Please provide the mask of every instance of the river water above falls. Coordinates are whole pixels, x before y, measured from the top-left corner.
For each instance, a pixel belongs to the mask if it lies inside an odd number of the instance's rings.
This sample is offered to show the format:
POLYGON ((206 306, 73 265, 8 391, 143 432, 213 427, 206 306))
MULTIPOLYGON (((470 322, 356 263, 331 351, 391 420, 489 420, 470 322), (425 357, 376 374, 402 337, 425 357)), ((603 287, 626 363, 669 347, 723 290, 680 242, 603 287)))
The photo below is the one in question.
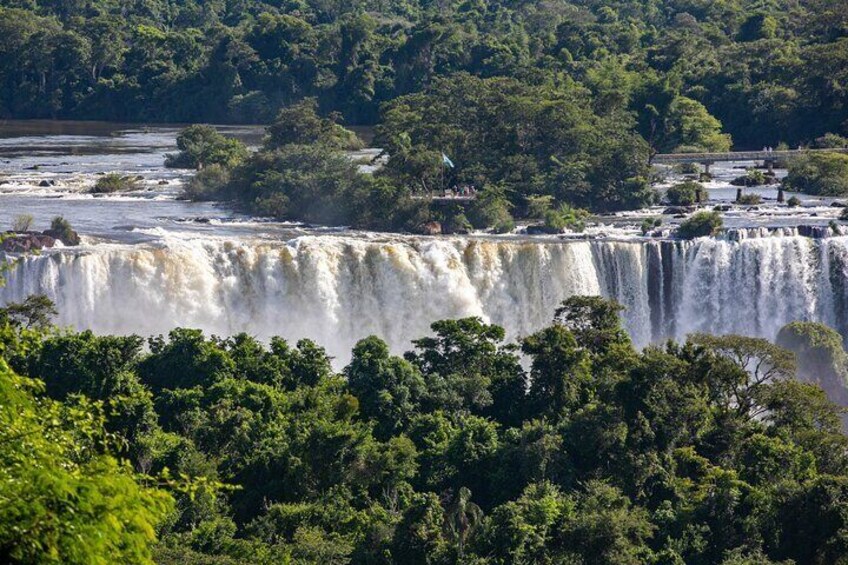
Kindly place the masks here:
MULTIPOLYGON (((173 150, 177 128, 146 128, 74 123, 45 133, 43 124, 0 125, 0 227, 9 226, 16 214, 31 213, 42 230, 54 216, 62 215, 84 235, 84 245, 27 257, 13 270, 0 294, 0 303, 20 300, 33 293, 45 293, 57 302, 62 324, 112 333, 159 334, 181 324, 221 335, 245 331, 263 338, 278 334, 293 341, 307 336, 326 346, 331 354, 345 360, 354 341, 373 333, 386 338, 397 352, 409 347, 409 340, 425 335, 433 320, 475 315, 506 327, 512 337, 525 335, 548 323, 559 301, 573 294, 603 294, 625 304, 625 324, 639 345, 696 331, 773 336, 783 324, 799 319, 820 320, 848 335, 848 236, 830 236, 827 226, 840 212, 828 202, 803 197, 805 207, 794 212, 767 202, 756 210, 736 209, 726 212, 729 237, 684 242, 636 235, 641 215, 625 214, 600 220, 587 239, 520 236, 414 237, 311 228, 242 217, 219 205, 182 202, 176 199, 189 172, 163 169, 164 154, 173 150), (111 170, 143 176, 143 191, 97 198, 84 193, 100 174, 111 170)), ((732 199, 728 180, 741 173, 735 164, 717 168, 717 180, 709 185, 713 200, 732 199)), ((254 142, 262 135, 257 128, 228 128, 228 132, 254 142)), ((765 198, 774 198, 774 189, 762 188, 765 198)))

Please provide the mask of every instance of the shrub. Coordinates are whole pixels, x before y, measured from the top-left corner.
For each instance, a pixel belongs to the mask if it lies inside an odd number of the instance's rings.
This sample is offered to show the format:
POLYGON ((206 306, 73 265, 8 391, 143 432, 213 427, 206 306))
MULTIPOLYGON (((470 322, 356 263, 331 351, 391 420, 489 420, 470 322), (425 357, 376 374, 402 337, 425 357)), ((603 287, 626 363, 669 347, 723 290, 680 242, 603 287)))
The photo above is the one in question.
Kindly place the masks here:
POLYGON ((32 225, 34 219, 31 214, 21 214, 16 216, 13 220, 12 227, 12 231, 19 232, 25 232, 29 231, 32 225))
POLYGON ((364 144, 353 131, 346 129, 338 123, 339 115, 332 115, 328 118, 324 118, 318 115, 318 104, 316 98, 307 98, 282 109, 268 129, 268 135, 265 145, 267 149, 274 149, 293 144, 305 145, 316 144, 322 144, 334 149, 353 150, 362 148, 364 144))
POLYGON ((743 186, 747 187, 760 186, 767 184, 767 180, 766 176, 762 171, 755 169, 748 169, 745 175, 738 177, 731 181, 731 184, 735 186, 743 186))
POLYGON ((585 228, 585 220, 589 217, 589 213, 582 209, 572 207, 566 204, 562 204, 557 209, 549 210, 545 213, 545 227, 549 232, 559 233, 566 229, 577 232, 582 232, 585 228))
POLYGON ((816 148, 826 149, 843 148, 848 148, 848 138, 832 133, 826 133, 825 135, 815 139, 814 144, 816 148))
POLYGON ((807 153, 791 160, 788 165, 788 174, 784 181, 789 189, 814 195, 833 196, 841 196, 848 195, 848 155, 836 153, 807 153))
POLYGON ((798 197, 794 196, 791 196, 787 201, 787 206, 790 207, 797 207, 801 205, 801 201, 798 197))
POLYGON ((125 176, 115 173, 110 173, 99 178, 94 186, 89 192, 93 194, 107 194, 117 192, 125 192, 139 189, 139 183, 137 177, 125 176))
POLYGON ((195 201, 224 199, 227 186, 230 180, 230 174, 228 170, 219 164, 213 164, 197 172, 189 181, 184 190, 184 195, 188 198, 195 201))
POLYGON ((696 175, 700 173, 700 166, 696 163, 681 163, 674 166, 672 170, 677 173, 682 174, 696 175))
POLYGON ((704 192, 704 187, 700 183, 692 181, 686 181, 669 187, 666 192, 666 198, 671 205, 690 205, 695 203, 698 199, 698 194, 704 192))
POLYGON ((552 209, 553 203, 553 196, 549 195, 535 195, 526 197, 527 203, 527 217, 533 219, 544 219, 546 214, 552 209))
POLYGON ((714 211, 703 211, 695 214, 686 220, 678 227, 677 232, 678 237, 685 239, 692 239, 698 237, 711 236, 717 234, 723 226, 723 222, 719 213, 714 211))
POLYGON ((50 229, 44 233, 61 241, 67 245, 79 245, 81 240, 78 234, 73 229, 68 221, 61 216, 57 216, 52 220, 50 229))
POLYGON ((467 217, 462 213, 458 213, 449 217, 449 218, 443 225, 444 232, 450 234, 465 234, 470 232, 473 228, 467 217))
POLYGON ((737 203, 745 205, 757 205, 762 203, 762 199, 761 195, 753 193, 749 193, 741 196, 737 203))
POLYGON ((172 168, 190 168, 201 169, 207 166, 215 164, 231 169, 243 162, 248 157, 248 151, 245 145, 239 140, 225 137, 213 127, 205 125, 192 125, 181 131, 177 138, 177 145, 180 151, 179 153, 166 156, 165 166, 172 168))
POLYGON ((487 187, 478 193, 468 211, 470 220, 474 227, 479 229, 492 228, 498 233, 504 233, 510 231, 514 228, 514 221, 510 212, 511 206, 503 190, 498 187, 487 187))
POLYGON ((640 227, 643 235, 645 235, 653 229, 662 226, 662 218, 645 218, 642 222, 640 227))

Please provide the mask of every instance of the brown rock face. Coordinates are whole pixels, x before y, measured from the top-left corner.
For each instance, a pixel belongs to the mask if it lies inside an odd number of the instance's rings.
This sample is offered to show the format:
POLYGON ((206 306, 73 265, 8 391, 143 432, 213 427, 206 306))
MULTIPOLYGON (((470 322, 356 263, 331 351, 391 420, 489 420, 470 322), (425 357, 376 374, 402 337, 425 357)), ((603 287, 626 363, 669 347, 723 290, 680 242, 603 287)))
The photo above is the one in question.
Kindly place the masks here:
POLYGON ((422 224, 418 227, 416 231, 421 235, 439 235, 443 233, 441 223, 437 221, 429 221, 422 224))
POLYGON ((2 241, 0 241, 0 249, 5 252, 10 253, 26 253, 52 247, 56 244, 56 238, 49 235, 31 232, 18 233, 16 232, 8 232, 2 236, 2 241))

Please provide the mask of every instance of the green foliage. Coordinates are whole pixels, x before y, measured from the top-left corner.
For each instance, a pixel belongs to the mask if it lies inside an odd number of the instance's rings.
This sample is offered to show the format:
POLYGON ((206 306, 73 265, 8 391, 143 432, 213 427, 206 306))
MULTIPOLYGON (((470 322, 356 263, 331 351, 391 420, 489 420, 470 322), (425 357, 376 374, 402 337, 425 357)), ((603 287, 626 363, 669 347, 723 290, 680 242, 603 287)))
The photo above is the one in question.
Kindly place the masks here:
POLYGON ((645 205, 651 198, 646 182, 648 149, 643 140, 623 129, 620 116, 599 116, 592 111, 590 94, 569 80, 534 84, 503 77, 483 79, 467 74, 458 74, 446 79, 438 79, 424 91, 397 98, 384 108, 377 141, 391 156, 384 174, 414 190, 430 191, 443 173, 450 175, 448 181, 502 189, 514 205, 523 204, 523 195, 550 195, 557 201, 592 209, 610 210, 645 205), (456 166, 446 172, 441 170, 441 151, 448 155, 456 166))
POLYGON ((652 229, 660 227, 662 224, 662 218, 645 218, 640 225, 640 229, 643 235, 647 235, 652 229))
POLYGON ((61 241, 66 245, 79 245, 81 242, 79 235, 74 231, 70 223, 62 217, 58 216, 53 219, 49 230, 45 233, 61 241))
POLYGON ((236 139, 226 137, 218 132, 214 127, 205 125, 192 125, 181 131, 177 138, 179 153, 167 156, 165 164, 169 167, 178 168, 191 168, 200 170, 209 165, 219 165, 227 169, 235 167, 247 158, 248 152, 243 143, 236 139))
POLYGON ((566 204, 562 204, 556 209, 552 209, 547 211, 544 216, 544 225, 547 230, 558 233, 567 229, 576 232, 582 232, 585 228, 585 222, 589 215, 587 211, 572 207, 566 204))
POLYGON ((752 168, 747 170, 746 169, 746 174, 731 181, 731 184, 737 186, 744 186, 749 187, 766 185, 767 181, 767 178, 764 172, 757 169, 752 168))
POLYGON ((670 103, 665 124, 665 129, 662 133, 664 146, 669 148, 675 152, 717 152, 728 151, 731 146, 731 139, 729 135, 721 133, 722 125, 720 121, 710 114, 706 107, 698 101, 682 96, 677 96, 670 103))
POLYGON ((116 192, 124 192, 138 190, 140 186, 138 179, 133 176, 126 176, 116 173, 108 173, 98 179, 90 191, 93 194, 108 194, 116 192))
POLYGON ((103 419, 98 405, 80 398, 64 404, 38 398, 41 383, 16 376, 0 359, 0 510, 0 551, 6 561, 18 563, 82 563, 119 561, 152 564, 151 547, 156 538, 155 529, 164 519, 173 506, 170 496, 155 488, 143 485, 127 464, 108 455, 110 439, 103 429, 103 419))
POLYGON ((840 333, 820 323, 797 321, 784 326, 779 332, 776 339, 777 344, 795 353, 798 365, 798 377, 805 381, 815 383, 825 391, 834 402, 848 406, 848 355, 844 350, 840 333))
POLYGON ((31 227, 34 220, 33 216, 29 214, 22 214, 17 216, 13 220, 12 227, 12 231, 17 232, 24 232, 29 231, 31 227))
POLYGON ((656 149, 726 146, 726 139, 716 128, 718 118, 740 146, 755 147, 784 138, 793 146, 831 132, 844 134, 846 92, 832 86, 846 83, 846 26, 838 0, 823 0, 808 4, 706 3, 629 1, 612 5, 597 1, 584 4, 487 2, 378 2, 367 0, 347 3, 312 0, 217 2, 151 0, 129 5, 108 1, 38 2, 27 0, 6 3, 0 12, 0 77, 0 113, 3 117, 72 118, 187 123, 269 123, 280 109, 314 96, 325 114, 340 111, 349 123, 374 124, 383 103, 420 90, 459 71, 482 77, 513 77, 528 84, 566 76, 591 94, 592 112, 626 125, 635 118, 642 136, 656 149))
POLYGON ((822 149, 841 149, 848 148, 848 138, 832 133, 827 133, 815 140, 815 147, 822 149))
POLYGON ((29 344, 0 352, 32 378, 15 377, 0 361, 0 551, 10 562, 152 561, 163 563, 559 563, 700 563, 837 562, 844 551, 848 439, 841 431, 840 410, 817 384, 829 387, 844 377, 846 359, 839 335, 823 326, 799 321, 783 329, 778 339, 798 354, 798 382, 794 353, 760 338, 694 335, 685 343, 635 350, 618 317, 622 306, 599 297, 575 296, 556 310, 553 324, 513 344, 504 343, 505 330, 476 318, 440 321, 402 357, 393 356, 385 342, 374 336, 359 341, 347 366, 337 375, 323 349, 305 340, 292 347, 277 337, 266 345, 246 335, 208 339, 196 330, 179 329, 151 341, 146 353, 139 338, 55 331, 47 327, 50 306, 38 297, 0 312, 0 344, 29 344), (130 465, 160 479, 170 496, 132 472, 130 465))
POLYGON ((196 201, 212 200, 226 197, 231 176, 229 170, 219 164, 212 164, 200 170, 189 180, 187 185, 184 190, 185 197, 191 200, 196 201))
POLYGON ((357 165, 345 155, 325 145, 313 145, 287 145, 275 150, 263 151, 252 156, 245 164, 234 171, 227 191, 255 212, 281 219, 291 219, 323 224, 378 228, 388 226, 402 227, 414 208, 405 192, 372 176, 359 172, 357 165))
POLYGON ((836 153, 808 153, 790 160, 788 173, 784 181, 789 189, 814 195, 831 196, 843 196, 848 194, 848 155, 836 153))
POLYGON ((288 145, 300 145, 321 144, 336 149, 360 149, 363 145, 354 132, 347 130, 331 119, 321 118, 317 113, 318 104, 316 98, 309 98, 282 109, 269 127, 265 145, 269 149, 275 149, 288 145))
POLYGON ((761 204, 763 200, 761 194, 751 193, 747 193, 749 194, 744 194, 738 199, 737 203, 743 205, 757 205, 761 204))
POLYGON ((499 187, 490 186, 478 193, 469 210, 469 220, 474 227, 481 229, 491 227, 497 233, 505 233, 514 230, 514 221, 510 212, 512 206, 507 198, 504 190, 499 187))
POLYGON ((694 204, 698 201, 698 194, 705 194, 705 188, 700 183, 692 181, 687 181, 673 185, 668 188, 665 196, 669 204, 686 206, 694 204))
POLYGON ((677 229, 677 236, 683 239, 691 239, 699 237, 710 236, 717 234, 722 229, 723 223, 722 219, 719 213, 714 211, 702 211, 694 214, 690 217, 683 221, 677 229))
POLYGON ((787 201, 787 206, 791 208, 797 207, 801 205, 801 201, 798 197, 794 196, 791 196, 787 201))

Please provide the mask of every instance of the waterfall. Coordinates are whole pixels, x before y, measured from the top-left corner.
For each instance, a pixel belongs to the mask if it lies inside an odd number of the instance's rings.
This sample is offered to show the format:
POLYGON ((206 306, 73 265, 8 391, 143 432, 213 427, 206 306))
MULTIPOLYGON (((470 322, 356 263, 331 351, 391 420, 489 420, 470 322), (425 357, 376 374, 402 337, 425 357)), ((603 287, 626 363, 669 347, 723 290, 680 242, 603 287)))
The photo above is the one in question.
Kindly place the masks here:
POLYGON ((614 298, 625 306, 624 323, 638 345, 699 331, 773 337, 782 325, 798 319, 823 321, 846 333, 848 297, 848 237, 814 239, 797 235, 725 239, 701 239, 691 242, 655 240, 527 241, 462 238, 371 238, 347 236, 306 236, 282 243, 213 240, 167 240, 160 245, 96 245, 79 251, 57 250, 26 258, 9 274, 7 287, 0 289, 0 303, 19 301, 33 293, 45 293, 57 303, 61 324, 104 333, 159 334, 178 326, 198 327, 220 336, 245 331, 264 339, 276 334, 293 341, 307 336, 325 346, 331 354, 345 361, 355 341, 370 334, 382 335, 397 352, 408 348, 410 340, 427 334, 431 321, 475 315, 505 327, 512 338, 528 334, 548 324, 558 303, 573 294, 599 294, 614 298))

